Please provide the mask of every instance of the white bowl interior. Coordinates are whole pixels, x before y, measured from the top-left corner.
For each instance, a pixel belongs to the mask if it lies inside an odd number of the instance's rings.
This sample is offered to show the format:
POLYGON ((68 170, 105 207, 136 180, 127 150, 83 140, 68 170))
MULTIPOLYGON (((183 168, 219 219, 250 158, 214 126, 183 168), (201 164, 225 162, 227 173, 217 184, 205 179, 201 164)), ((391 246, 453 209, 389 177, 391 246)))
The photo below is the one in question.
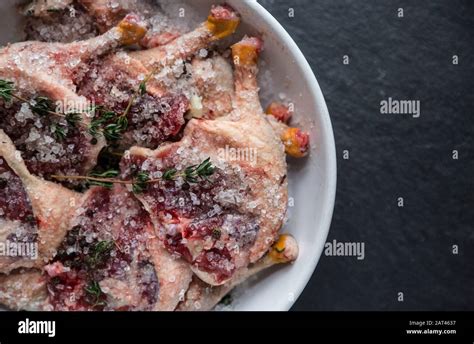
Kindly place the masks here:
MULTIPOLYGON (((232 309, 243 311, 254 310, 279 311, 290 309, 306 285, 313 273, 322 251, 330 225, 334 203, 336 184, 336 163, 334 139, 328 112, 322 93, 310 67, 295 43, 275 19, 255 1, 229 0, 230 4, 240 12, 243 18, 243 23, 236 35, 232 39, 236 41, 245 34, 256 34, 264 38, 265 44, 260 74, 262 102, 264 106, 270 101, 279 99, 283 95, 295 105, 295 123, 310 131, 312 148, 310 156, 302 161, 291 161, 289 175, 290 195, 294 200, 294 206, 289 209, 289 219, 283 230, 294 235, 300 245, 300 255, 297 261, 291 265, 273 269, 244 284, 234 292, 232 309)), ((0 4, 0 12, 4 14, 0 32, 0 45, 22 39, 19 17, 15 12, 14 4, 17 0, 3 0, 0 4)), ((211 5, 215 0, 194 0, 182 2, 193 8, 193 13, 190 19, 190 26, 198 18, 205 18, 211 5)), ((174 11, 178 6, 174 0, 174 11)))

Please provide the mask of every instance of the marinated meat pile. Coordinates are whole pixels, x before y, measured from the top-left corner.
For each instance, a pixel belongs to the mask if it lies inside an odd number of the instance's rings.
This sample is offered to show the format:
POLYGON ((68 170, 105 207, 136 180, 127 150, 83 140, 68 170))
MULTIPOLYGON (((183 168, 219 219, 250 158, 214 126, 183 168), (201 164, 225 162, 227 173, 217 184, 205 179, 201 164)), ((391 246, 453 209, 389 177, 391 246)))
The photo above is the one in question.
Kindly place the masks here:
POLYGON ((278 234, 285 220, 288 199, 286 155, 301 157, 308 153, 308 135, 299 129, 288 127, 291 114, 287 106, 275 103, 263 111, 258 94, 257 63, 264 44, 260 38, 246 36, 225 51, 214 43, 235 33, 242 18, 228 5, 213 6, 207 19, 190 32, 164 16, 159 6, 147 1, 108 1, 64 0, 60 1, 34 1, 20 9, 27 18, 26 33, 30 41, 8 45, 0 50, 0 240, 4 247, 29 248, 31 255, 0 256, 0 302, 13 309, 42 310, 211 310, 229 291, 252 275, 272 265, 294 261, 298 254, 297 244, 291 236, 278 234))

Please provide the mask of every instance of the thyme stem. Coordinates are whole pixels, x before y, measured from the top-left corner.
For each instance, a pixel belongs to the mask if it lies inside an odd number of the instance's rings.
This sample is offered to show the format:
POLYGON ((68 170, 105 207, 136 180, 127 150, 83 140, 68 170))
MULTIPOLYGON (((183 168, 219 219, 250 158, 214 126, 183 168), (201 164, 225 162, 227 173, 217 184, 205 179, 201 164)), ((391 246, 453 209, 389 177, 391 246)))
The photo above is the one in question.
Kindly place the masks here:
MULTIPOLYGON (((25 98, 14 93, 12 93, 11 96, 16 99, 24 103, 31 104, 31 101, 30 101, 25 98)), ((67 116, 66 114, 62 114, 54 111, 49 110, 45 111, 49 114, 59 117, 64 118, 68 117, 67 116)), ((83 124, 82 121, 81 124, 83 124)))
POLYGON ((139 95, 143 95, 146 91, 146 85, 153 76, 158 72, 159 68, 155 67, 150 73, 148 73, 139 86, 134 92, 128 103, 127 107, 126 108, 120 117, 125 119, 128 115, 133 105, 133 104, 138 97, 139 95))
MULTIPOLYGON (((149 178, 149 174, 146 172, 140 172, 132 179, 126 180, 96 176, 79 176, 57 175, 52 175, 51 177, 57 180, 63 181, 64 180, 83 180, 91 182, 100 183, 99 185, 106 187, 112 187, 113 184, 132 185, 134 193, 139 193, 143 192, 147 185, 157 183, 163 181, 169 181, 174 180, 178 177, 182 177, 187 183, 196 183, 200 180, 207 180, 215 172, 215 168, 212 164, 209 157, 201 163, 202 164, 189 166, 181 172, 179 172, 175 169, 170 169, 164 172, 162 177, 153 179, 149 178)), ((108 171, 100 175, 104 176, 109 175, 117 175, 119 171, 108 171)))

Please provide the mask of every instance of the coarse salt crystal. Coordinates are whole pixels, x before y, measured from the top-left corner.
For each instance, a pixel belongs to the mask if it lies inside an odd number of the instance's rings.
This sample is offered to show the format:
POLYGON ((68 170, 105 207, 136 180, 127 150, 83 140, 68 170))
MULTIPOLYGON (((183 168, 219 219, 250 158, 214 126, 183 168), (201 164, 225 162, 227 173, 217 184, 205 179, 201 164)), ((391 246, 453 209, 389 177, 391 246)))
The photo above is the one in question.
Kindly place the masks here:
POLYGON ((203 58, 207 57, 208 56, 208 52, 207 49, 200 49, 199 54, 200 57, 203 58))

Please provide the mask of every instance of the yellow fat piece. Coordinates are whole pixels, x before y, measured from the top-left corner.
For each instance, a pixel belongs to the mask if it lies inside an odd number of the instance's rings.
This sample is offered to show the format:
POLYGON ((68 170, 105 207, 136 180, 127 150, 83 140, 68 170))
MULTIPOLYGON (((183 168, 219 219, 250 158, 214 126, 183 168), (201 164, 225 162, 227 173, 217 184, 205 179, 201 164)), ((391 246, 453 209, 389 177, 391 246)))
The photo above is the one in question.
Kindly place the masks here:
POLYGON ((269 253, 270 258, 275 262, 278 263, 285 263, 289 260, 285 257, 284 252, 286 248, 286 247, 288 235, 284 234, 279 237, 279 238, 277 242, 273 245, 269 253))
POLYGON ((219 19, 209 15, 207 22, 207 26, 208 30, 212 33, 214 40, 222 39, 234 33, 237 29, 240 23, 240 18, 230 19, 232 20, 224 19, 219 19))
POLYGON ((118 28, 121 34, 121 38, 120 40, 123 45, 129 45, 137 43, 146 35, 147 29, 137 24, 133 23, 124 20, 118 24, 118 28))
POLYGON ((258 54, 257 50, 254 46, 250 45, 242 44, 237 44, 232 47, 232 52, 235 64, 245 66, 253 66, 257 64, 258 60, 258 54))
POLYGON ((302 153, 301 148, 298 142, 297 137, 299 130, 298 128, 290 128, 286 130, 285 130, 281 136, 281 139, 284 144, 286 153, 290 156, 292 157, 299 158, 304 157, 304 153, 302 153))

